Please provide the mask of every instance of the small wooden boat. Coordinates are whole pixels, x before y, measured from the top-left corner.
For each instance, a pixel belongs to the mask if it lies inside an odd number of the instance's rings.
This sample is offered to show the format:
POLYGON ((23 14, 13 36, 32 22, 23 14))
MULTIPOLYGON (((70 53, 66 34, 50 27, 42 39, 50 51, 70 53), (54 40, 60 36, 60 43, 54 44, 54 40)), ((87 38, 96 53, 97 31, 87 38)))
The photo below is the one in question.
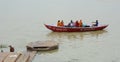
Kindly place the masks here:
POLYGON ((41 51, 44 50, 42 51, 47 50, 51 50, 59 48, 58 47, 58 43, 54 41, 37 41, 35 42, 31 42, 26 46, 27 48, 27 50, 37 51, 41 51))
POLYGON ((50 30, 54 31, 55 32, 80 32, 93 31, 102 30, 108 26, 109 25, 104 25, 96 26, 84 27, 59 27, 54 25, 50 25, 44 24, 46 27, 47 28, 50 30))

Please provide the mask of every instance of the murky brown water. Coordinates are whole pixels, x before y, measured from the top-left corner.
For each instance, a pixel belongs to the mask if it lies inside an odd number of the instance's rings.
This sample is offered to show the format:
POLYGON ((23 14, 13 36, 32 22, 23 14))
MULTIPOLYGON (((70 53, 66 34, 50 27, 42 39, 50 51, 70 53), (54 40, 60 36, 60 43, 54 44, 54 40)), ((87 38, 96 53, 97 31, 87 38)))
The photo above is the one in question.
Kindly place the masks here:
MULTIPOLYGON (((5 46, 12 45, 14 46, 16 51, 26 51, 26 50, 25 46, 30 42, 32 42, 40 40, 53 40, 59 43, 59 49, 51 51, 42 51, 38 52, 33 62, 120 62, 120 37, 119 33, 120 33, 119 25, 120 27, 120 17, 119 19, 120 13, 120 7, 119 9, 120 4, 119 3, 120 1, 116 0, 112 1, 113 0, 89 0, 91 1, 83 0, 85 1, 79 0, 74 1, 72 0, 47 0, 41 1, 43 0, 34 0, 36 1, 30 0, 0 0, 0 44, 5 45, 5 46), (74 32, 70 33, 66 32, 58 33, 60 32, 53 32, 45 28, 44 24, 56 24, 57 20, 60 20, 64 20, 65 24, 67 24, 71 19, 75 21, 76 20, 82 19, 85 24, 90 24, 97 19, 99 20, 100 24, 109 24, 109 25, 105 30, 88 32, 74 32)), ((1 48, 5 51, 9 51, 9 48, 1 48)))

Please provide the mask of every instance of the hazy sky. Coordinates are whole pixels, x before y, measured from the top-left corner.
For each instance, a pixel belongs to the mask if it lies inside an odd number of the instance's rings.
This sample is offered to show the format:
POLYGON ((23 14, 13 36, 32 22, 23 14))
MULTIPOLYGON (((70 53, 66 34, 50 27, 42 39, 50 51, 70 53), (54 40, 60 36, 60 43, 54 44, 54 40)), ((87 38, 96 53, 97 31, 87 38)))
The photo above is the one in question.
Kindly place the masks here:
POLYGON ((119 10, 120 12, 120 7, 118 6, 120 6, 119 2, 120 2, 119 0, 0 0, 0 21, 5 22, 7 21, 9 24, 9 21, 18 22, 23 22, 27 21, 38 20, 44 22, 56 20, 61 19, 65 20, 69 20, 74 19, 72 20, 81 19, 79 18, 83 19, 87 18, 88 19, 101 19, 106 20, 111 18, 112 19, 119 20, 120 13, 119 10))

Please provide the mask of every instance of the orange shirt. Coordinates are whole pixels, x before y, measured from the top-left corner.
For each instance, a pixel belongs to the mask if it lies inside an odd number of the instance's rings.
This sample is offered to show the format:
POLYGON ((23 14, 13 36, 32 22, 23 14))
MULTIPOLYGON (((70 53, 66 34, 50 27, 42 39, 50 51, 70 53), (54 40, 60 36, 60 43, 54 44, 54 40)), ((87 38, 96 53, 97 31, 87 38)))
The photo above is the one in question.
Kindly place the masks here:
POLYGON ((79 25, 81 28, 83 24, 82 21, 82 20, 80 20, 79 25))
POLYGON ((61 22, 57 22, 57 26, 61 26, 61 22))
POLYGON ((60 26, 64 26, 64 22, 62 21, 61 20, 60 26))

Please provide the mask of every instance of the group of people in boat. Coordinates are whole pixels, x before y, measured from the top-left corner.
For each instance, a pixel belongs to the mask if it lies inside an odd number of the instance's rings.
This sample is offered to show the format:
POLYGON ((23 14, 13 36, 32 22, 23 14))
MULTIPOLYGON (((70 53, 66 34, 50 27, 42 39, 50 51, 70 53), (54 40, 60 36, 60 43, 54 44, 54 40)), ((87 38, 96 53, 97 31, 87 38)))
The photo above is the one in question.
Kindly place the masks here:
MULTIPOLYGON (((62 19, 61 21, 59 20, 58 19, 57 26, 62 27, 90 27, 90 25, 84 25, 81 19, 79 22, 78 20, 75 22, 72 21, 72 20, 67 24, 69 25, 64 25, 64 23, 62 19)), ((96 22, 92 22, 92 26, 98 26, 98 20, 94 21, 96 22)))

